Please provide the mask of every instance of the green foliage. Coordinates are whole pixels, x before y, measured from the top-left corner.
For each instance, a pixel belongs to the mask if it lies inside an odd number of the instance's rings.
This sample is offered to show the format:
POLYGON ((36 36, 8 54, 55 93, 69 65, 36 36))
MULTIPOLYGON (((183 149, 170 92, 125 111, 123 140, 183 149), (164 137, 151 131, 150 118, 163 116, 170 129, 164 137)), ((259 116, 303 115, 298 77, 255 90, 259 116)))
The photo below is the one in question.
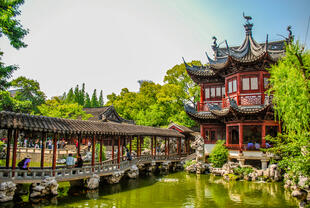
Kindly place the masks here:
MULTIPOLYGON (((105 161, 106 159, 106 148, 103 144, 102 146, 102 161, 105 161)), ((95 148, 96 156, 98 157, 98 161, 99 161, 100 149, 100 144, 96 144, 95 148)))
POLYGON ((84 107, 89 108, 91 107, 91 101, 88 93, 86 93, 86 94, 85 98, 86 96, 85 103, 84 107))
MULTIPOLYGON (((10 43, 14 48, 18 49, 22 47, 26 47, 27 46, 22 40, 28 31, 24 29, 20 23, 16 18, 20 13, 19 7, 24 3, 24 0, 0 0, 0 36, 5 35, 9 39, 10 43)), ((2 55, 3 57, 3 52, 0 51, 0 90, 4 90, 8 88, 10 83, 7 80, 11 78, 14 71, 18 69, 18 67, 14 65, 9 66, 5 66, 5 64, 1 60, 2 55)))
POLYGON ((103 93, 101 89, 100 94, 99 100, 98 101, 97 94, 97 90, 95 89, 92 95, 92 99, 90 99, 89 94, 85 92, 85 82, 84 84, 83 82, 81 90, 77 84, 73 91, 73 88, 71 88, 67 94, 66 92, 59 98, 63 101, 68 104, 72 104, 76 103, 84 107, 89 108, 102 107, 104 103, 103 100, 103 93))
POLYGON ((47 100, 45 104, 38 106, 40 116, 41 115, 52 117, 75 119, 81 118, 85 120, 89 119, 92 115, 88 114, 87 115, 85 111, 83 111, 83 106, 80 105, 76 103, 73 103, 69 104, 62 101, 58 98, 54 98, 50 100, 47 100))
POLYGON ((1 153, 4 149, 6 145, 5 144, 3 141, 0 141, 0 151, 1 153))
POLYGON ((91 100, 91 107, 96 108, 94 107, 99 107, 99 104, 97 96, 97 91, 98 90, 94 89, 91 100))
POLYGON ((20 101, 30 101, 32 104, 32 111, 34 111, 34 113, 38 113, 38 108, 36 107, 44 103, 45 101, 46 96, 45 95, 40 89, 40 85, 39 84, 36 80, 28 79, 25 77, 21 76, 11 82, 11 85, 17 88, 18 90, 16 94, 15 99, 19 100, 20 101))
POLYGON ((242 176, 245 176, 253 172, 254 171, 253 168, 249 167, 242 167, 238 166, 237 168, 233 169, 234 174, 242 176))
POLYGON ((270 151, 281 156, 281 160, 278 162, 280 167, 293 175, 303 174, 310 177, 310 104, 310 51, 304 51, 298 42, 295 44, 291 44, 286 47, 286 56, 283 58, 269 70, 271 74, 270 81, 271 88, 269 92, 273 94, 273 102, 277 119, 282 121, 283 133, 274 138, 268 137, 266 139, 271 141, 275 146, 268 151, 270 151))
POLYGON ((103 107, 104 103, 103 96, 103 92, 101 89, 98 102, 99 103, 99 107, 103 107))
POLYGON ((24 0, 3 0, 1 1, 0 2, 0 38, 3 35, 7 36, 9 40, 11 45, 15 48, 18 49, 22 47, 26 47, 27 46, 22 40, 24 37, 28 32, 25 28, 24 30, 22 26, 20 23, 16 18, 21 13, 19 9, 19 8, 24 2, 24 0))
POLYGON ((196 160, 187 160, 183 166, 185 168, 186 168, 192 165, 197 163, 196 160))
MULTIPOLYGON (((171 122, 173 122, 190 127, 197 124, 189 118, 184 110, 184 103, 190 102, 195 103, 199 98, 199 86, 195 85, 187 74, 186 69, 184 64, 180 64, 168 70, 164 80, 165 84, 162 85, 154 83, 150 81, 140 81, 140 88, 139 92, 130 92, 127 88, 123 88, 118 96, 114 93, 107 96, 108 100, 107 105, 111 105, 113 104, 119 114, 126 119, 133 120, 139 125, 156 126, 166 126, 171 122)), ((198 62, 192 62, 198 65, 198 62)))
POLYGON ((220 168, 227 162, 228 158, 228 150, 224 145, 225 141, 221 140, 218 140, 216 143, 216 144, 211 153, 210 152, 209 160, 213 165, 213 167, 217 167, 220 168))
POLYGON ((18 69, 18 67, 14 65, 9 66, 5 66, 4 63, 1 62, 1 57, 3 54, 0 50, 0 90, 4 90, 8 88, 10 86, 10 82, 7 80, 11 78, 14 71, 18 69))
POLYGON ((32 109, 32 105, 31 101, 25 100, 27 101, 21 101, 14 98, 10 96, 10 93, 6 91, 1 91, 0 89, 0 111, 11 111, 21 113, 31 113, 32 109))

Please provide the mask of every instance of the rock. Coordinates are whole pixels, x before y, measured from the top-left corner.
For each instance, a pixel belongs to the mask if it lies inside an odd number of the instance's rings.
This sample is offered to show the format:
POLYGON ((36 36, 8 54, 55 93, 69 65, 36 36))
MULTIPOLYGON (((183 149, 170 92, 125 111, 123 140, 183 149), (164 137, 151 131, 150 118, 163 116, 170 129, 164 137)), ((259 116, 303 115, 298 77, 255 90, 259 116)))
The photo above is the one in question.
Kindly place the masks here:
POLYGON ((139 175, 139 170, 137 166, 135 165, 133 165, 133 167, 132 165, 130 169, 127 173, 127 175, 128 177, 133 179, 138 177, 139 175))
POLYGON ((290 194, 294 197, 295 197, 300 200, 303 201, 307 199, 308 192, 302 189, 296 189, 290 194))
POLYGON ((118 183, 121 179, 123 177, 124 173, 123 171, 117 171, 119 172, 114 172, 113 175, 112 175, 105 177, 105 180, 108 182, 106 183, 113 184, 118 183))
POLYGON ((13 200, 13 199, 15 192, 16 188, 16 184, 11 181, 6 181, 8 182, 4 182, 0 183, 0 202, 5 202, 13 200))
POLYGON ((300 176, 299 175, 299 179, 298 186, 303 189, 308 189, 309 187, 310 181, 308 177, 300 176))
POLYGON ((31 191, 30 196, 30 198, 37 197, 41 197, 49 195, 58 195, 58 190, 57 192, 58 186, 58 184, 55 178, 53 177, 46 177, 39 183, 34 183, 33 182, 31 191))
POLYGON ((87 181, 87 188, 91 190, 96 189, 99 187, 100 177, 98 175, 94 174, 93 173, 92 177, 88 178, 87 181))

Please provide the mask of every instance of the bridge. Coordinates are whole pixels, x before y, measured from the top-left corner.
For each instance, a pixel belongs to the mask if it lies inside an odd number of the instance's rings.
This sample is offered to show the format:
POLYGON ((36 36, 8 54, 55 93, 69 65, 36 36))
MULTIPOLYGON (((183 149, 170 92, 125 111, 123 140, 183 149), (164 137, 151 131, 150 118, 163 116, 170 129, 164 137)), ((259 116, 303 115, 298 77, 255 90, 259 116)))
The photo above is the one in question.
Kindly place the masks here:
POLYGON ((65 119, 24 114, 2 111, 0 114, 0 130, 6 133, 6 151, 5 166, 0 168, 0 182, 11 181, 15 183, 34 183, 39 182, 47 176, 55 177, 56 181, 68 181, 88 178, 95 174, 99 176, 108 176, 119 171, 127 171, 134 165, 169 162, 180 162, 185 156, 189 155, 189 139, 182 134, 175 130, 129 124, 95 121, 89 121, 65 119), (80 154, 80 147, 83 142, 91 142, 91 163, 87 164, 80 168, 67 168, 64 166, 56 166, 58 148, 57 147, 57 141, 65 140, 69 142, 75 140, 77 145, 77 154, 80 154), (41 141, 40 167, 31 168, 31 172, 16 168, 17 158, 18 142, 22 144, 25 139, 33 139, 41 141), (45 167, 45 163, 46 141, 52 143, 52 163, 51 167, 45 167), (112 150, 111 160, 102 161, 103 142, 107 142, 111 144, 112 150), (127 144, 130 155, 133 149, 132 144, 133 139, 136 143, 136 155, 130 162, 123 157, 124 149, 127 144), (150 138, 150 155, 142 155, 142 145, 145 137, 150 138), (159 144, 164 144, 164 152, 159 154, 158 150, 159 144), (99 142, 99 157, 95 156, 96 146, 99 142), (115 145, 117 148, 117 155, 115 155, 115 145), (175 142, 172 145, 171 141, 175 142))
POLYGON ((124 156, 119 164, 116 159, 112 160, 108 160, 98 164, 93 165, 86 165, 80 168, 68 168, 65 166, 59 166, 54 170, 50 168, 31 168, 30 172, 26 170, 16 169, 13 172, 12 169, 0 169, 0 181, 12 181, 17 184, 24 183, 38 183, 42 181, 45 177, 53 177, 59 182, 77 180, 82 179, 86 179, 93 176, 93 174, 100 176, 108 176, 121 171, 125 172, 129 170, 133 165, 161 163, 168 161, 172 163, 175 162, 179 162, 185 159, 187 155, 182 155, 182 157, 176 154, 167 156, 163 155, 152 156, 150 155, 144 155, 136 157, 129 161, 124 156))

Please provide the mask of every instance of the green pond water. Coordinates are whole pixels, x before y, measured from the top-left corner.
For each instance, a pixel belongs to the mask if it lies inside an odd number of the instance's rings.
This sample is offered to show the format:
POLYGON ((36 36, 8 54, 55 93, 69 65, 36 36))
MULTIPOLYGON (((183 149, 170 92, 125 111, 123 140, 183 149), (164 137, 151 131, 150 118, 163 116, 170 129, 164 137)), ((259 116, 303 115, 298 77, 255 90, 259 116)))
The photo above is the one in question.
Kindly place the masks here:
POLYGON ((118 207, 151 208, 178 207, 190 208, 191 207, 200 207, 217 208, 215 207, 232 208, 238 207, 247 208, 262 208, 260 207, 268 208, 297 207, 296 201, 290 197, 288 192, 283 189, 283 184, 279 183, 262 183, 242 181, 230 182, 226 182, 220 177, 209 175, 203 175, 197 176, 193 174, 188 176, 184 171, 163 176, 147 176, 141 177, 135 180, 131 179, 123 179, 120 184, 110 185, 102 185, 98 191, 88 191, 80 189, 68 191, 69 187, 61 187, 60 194, 57 198, 37 204, 29 203, 15 204, 15 207, 75 207, 118 207))

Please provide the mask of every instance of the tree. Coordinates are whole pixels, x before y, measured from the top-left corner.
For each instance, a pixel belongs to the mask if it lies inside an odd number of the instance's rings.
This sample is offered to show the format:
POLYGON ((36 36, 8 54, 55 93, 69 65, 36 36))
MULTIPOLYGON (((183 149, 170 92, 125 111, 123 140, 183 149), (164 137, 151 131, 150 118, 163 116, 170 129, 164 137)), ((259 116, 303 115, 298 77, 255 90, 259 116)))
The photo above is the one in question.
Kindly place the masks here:
POLYGON ((46 96, 45 95, 40 89, 40 85, 39 84, 36 80, 28 79, 25 77, 21 76, 11 82, 11 85, 17 88, 18 90, 16 94, 15 99, 22 101, 30 101, 32 104, 32 109, 36 114, 38 111, 37 106, 38 106, 44 103, 45 101, 46 96))
POLYGON ((104 103, 103 96, 103 92, 101 89, 99 99, 99 107, 103 107, 104 103))
MULTIPOLYGON (((199 100, 199 87, 190 78, 187 74, 184 63, 168 70, 164 80, 166 84, 162 85, 149 81, 139 80, 140 87, 139 92, 130 92, 127 88, 123 88, 118 96, 114 93, 107 96, 108 100, 107 105, 113 104, 119 114, 126 119, 133 120, 139 125, 158 126, 167 126, 172 121, 182 125, 191 127, 197 124, 194 121, 190 119, 184 110, 184 103, 190 102, 194 104, 199 100)), ((197 62, 191 62, 197 65, 200 64, 197 62)))
MULTIPOLYGON (((187 74, 185 64, 179 64, 181 65, 176 65, 172 68, 167 71, 165 76, 164 78, 164 82, 169 84, 173 84, 177 85, 181 87, 184 93, 184 94, 181 99, 184 103, 188 103, 188 102, 194 105, 195 105, 198 100, 199 102, 200 94, 200 90, 199 86, 195 83, 193 81, 187 74)), ((201 66, 201 65, 200 61, 192 61, 192 62, 188 64, 193 65, 201 66)))
POLYGON ((88 120, 93 115, 88 114, 84 111, 83 110, 83 106, 80 105, 76 103, 63 103, 59 98, 55 97, 55 98, 46 101, 46 103, 39 106, 38 107, 40 116, 41 115, 52 117, 55 117, 72 119, 76 119, 80 118, 84 120, 88 120))
MULTIPOLYGON (((21 13, 19 8, 24 2, 24 0, 12 0, 8 1, 6 0, 4 1, 0 1, 0 36, 5 35, 9 39, 10 43, 14 48, 18 49, 27 46, 22 40, 29 30, 24 29, 20 23, 16 18, 21 13)), ((7 80, 11 78, 14 71, 18 69, 17 65, 6 66, 1 60, 2 55, 3 57, 3 52, 0 51, 0 90, 5 90, 9 86, 9 82, 7 80)))
POLYGON ((32 105, 31 101, 25 100, 27 101, 21 101, 14 98, 10 96, 10 93, 6 91, 0 91, 0 101, 1 99, 0 106, 0 111, 11 111, 21 113, 31 113, 32 109, 32 105))
POLYGON ((68 92, 65 100, 66 101, 64 102, 69 104, 70 103, 74 103, 75 102, 74 93, 72 88, 70 88, 69 92, 68 92))
POLYGON ((210 154, 209 159, 210 162, 212 163, 213 167, 221 168, 228 160, 228 150, 224 145, 225 141, 221 140, 218 140, 215 146, 210 154))
POLYGON ((86 96, 85 103, 84 107, 89 108, 91 107, 91 101, 88 93, 86 93, 86 96))
POLYGON ((274 138, 266 137, 275 145, 269 151, 279 155, 281 159, 279 162, 280 167, 285 170, 293 176, 299 176, 300 174, 310 176, 310 92, 310 52, 303 49, 298 43, 294 44, 289 44, 286 48, 286 55, 275 65, 270 68, 270 88, 269 93, 272 93, 274 107, 276 118, 282 122, 283 133, 274 138))
POLYGON ((91 100, 91 106, 92 108, 99 107, 98 98, 97 97, 97 93, 96 89, 94 89, 91 100))

